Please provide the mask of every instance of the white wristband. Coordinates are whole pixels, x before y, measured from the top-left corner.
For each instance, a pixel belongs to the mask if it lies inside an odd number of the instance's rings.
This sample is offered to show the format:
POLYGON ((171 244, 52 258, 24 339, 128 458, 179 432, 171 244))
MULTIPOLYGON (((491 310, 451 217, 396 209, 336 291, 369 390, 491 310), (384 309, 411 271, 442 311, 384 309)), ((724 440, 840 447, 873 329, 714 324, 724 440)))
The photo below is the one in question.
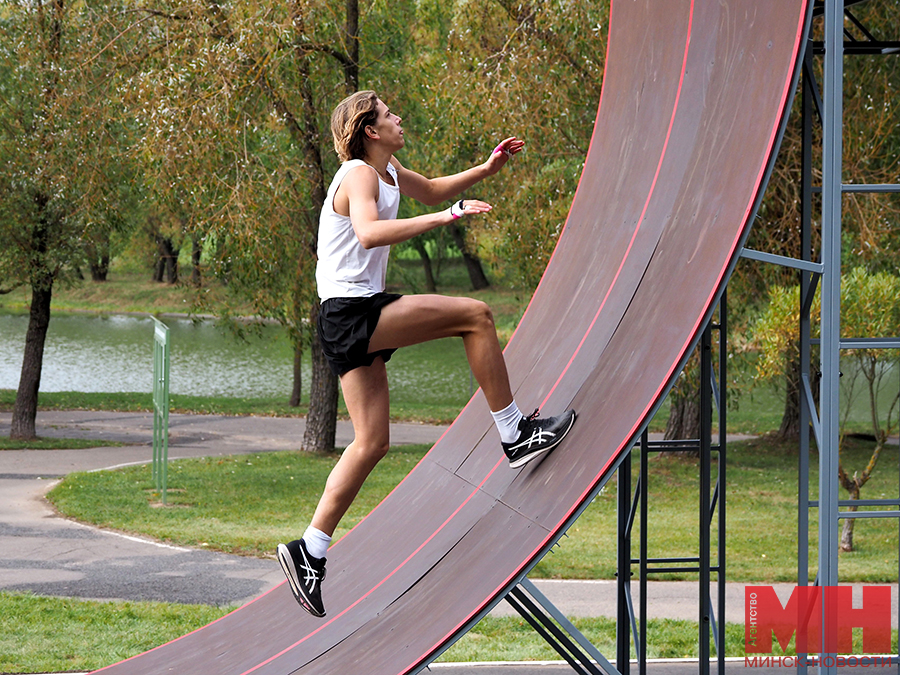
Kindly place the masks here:
POLYGON ((461 200, 453 204, 452 204, 449 210, 450 214, 453 219, 458 219, 465 215, 463 203, 463 200, 461 200))

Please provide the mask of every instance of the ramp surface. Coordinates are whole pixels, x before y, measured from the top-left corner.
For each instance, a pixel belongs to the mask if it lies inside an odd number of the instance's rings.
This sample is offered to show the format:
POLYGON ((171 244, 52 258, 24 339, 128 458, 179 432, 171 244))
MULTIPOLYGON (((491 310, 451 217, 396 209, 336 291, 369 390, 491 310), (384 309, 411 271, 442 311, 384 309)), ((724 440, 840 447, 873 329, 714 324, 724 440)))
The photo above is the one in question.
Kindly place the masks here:
POLYGON ((580 417, 566 441, 546 458, 514 472, 508 468, 485 401, 478 393, 435 447, 382 504, 331 549, 324 593, 328 616, 320 621, 299 610, 285 584, 203 629, 102 671, 106 673, 277 674, 361 673, 376 675, 416 672, 475 622, 547 551, 587 503, 659 405, 711 313, 738 256, 769 171, 793 90, 808 12, 808 0, 613 0, 603 91, 592 142, 567 223, 548 268, 505 353, 516 398, 522 408, 539 405, 551 414, 573 406, 580 417))

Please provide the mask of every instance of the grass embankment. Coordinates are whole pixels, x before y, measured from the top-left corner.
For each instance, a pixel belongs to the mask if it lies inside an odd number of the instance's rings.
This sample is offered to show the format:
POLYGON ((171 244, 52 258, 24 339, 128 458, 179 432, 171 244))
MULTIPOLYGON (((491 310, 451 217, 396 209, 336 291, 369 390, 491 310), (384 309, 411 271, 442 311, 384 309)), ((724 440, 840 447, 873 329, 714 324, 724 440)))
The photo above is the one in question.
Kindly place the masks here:
MULTIPOLYGON (((84 449, 96 447, 98 446, 99 441, 90 439, 75 439, 46 437, 27 441, 13 440, 5 436, 0 436, 0 450, 45 450, 68 449, 84 449)), ((103 447, 120 447, 127 444, 113 441, 102 441, 103 447)))
MULTIPOLYGON (((69 287, 57 286, 53 289, 51 312, 83 312, 105 314, 198 314, 215 313, 227 301, 224 289, 218 284, 212 283, 199 290, 187 284, 168 284, 151 281, 150 272, 115 262, 106 282, 84 281, 69 287)), ((30 288, 23 286, 2 297, 0 307, 6 311, 28 311, 31 300, 30 288)))
POLYGON ((222 616, 227 609, 202 605, 181 605, 153 602, 107 602, 38 597, 31 595, 0 592, 0 673, 38 673, 94 670, 119 661, 177 638, 222 616))
MULTIPOLYGON (((86 523, 154 537, 173 544, 207 548, 245 555, 270 556, 277 542, 296 537, 297 528, 311 517, 326 476, 338 458, 334 455, 313 456, 292 452, 275 452, 250 455, 173 461, 168 471, 168 508, 154 508, 160 502, 147 466, 126 467, 115 471, 71 474, 48 495, 59 511, 86 523)), ((727 459, 727 580, 766 583, 796 580, 797 467, 790 449, 762 438, 731 444, 727 459)), ((650 509, 649 552, 651 557, 685 557, 697 555, 697 460, 653 455, 649 470, 650 509)), ((616 484, 612 480, 569 531, 555 552, 537 565, 533 578, 611 579, 615 576, 616 520, 616 484)), ((897 523, 869 518, 856 523, 856 552, 841 554, 841 580, 884 584, 896 579, 897 523)), ((338 537, 356 525, 412 468, 428 449, 419 445, 394 448, 373 472, 338 531, 338 537)), ((896 490, 898 471, 896 462, 884 463, 863 490, 863 497, 879 498, 896 490)), ((852 438, 842 456, 847 468, 865 467, 872 444, 852 438)), ((812 517, 810 547, 815 551, 817 524, 812 517)), ((812 461, 811 484, 817 487, 816 462, 812 461)), ((692 579, 692 575, 668 575, 658 577, 692 579)), ((633 457, 636 476, 639 458, 633 457)))

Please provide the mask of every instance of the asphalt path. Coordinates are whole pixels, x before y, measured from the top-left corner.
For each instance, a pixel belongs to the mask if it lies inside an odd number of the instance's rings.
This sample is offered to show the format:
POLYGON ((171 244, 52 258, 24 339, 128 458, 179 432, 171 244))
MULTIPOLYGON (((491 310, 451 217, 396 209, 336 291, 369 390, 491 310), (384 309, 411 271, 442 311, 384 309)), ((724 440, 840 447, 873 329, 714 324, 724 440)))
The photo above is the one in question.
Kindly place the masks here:
MULTIPOLYGON (((95 470, 151 461, 152 414, 81 411, 39 412, 37 430, 40 437, 86 438, 133 444, 122 447, 100 447, 81 450, 10 450, 0 452, 0 589, 31 592, 41 595, 101 599, 150 600, 221 605, 242 604, 285 580, 275 558, 261 559, 169 545, 108 530, 85 526, 59 516, 44 497, 60 478, 73 471, 95 470)), ((303 434, 303 419, 286 418, 170 415, 169 460, 189 457, 214 456, 296 449, 303 434)), ((437 440, 444 428, 404 423, 393 427, 394 443, 428 443, 437 440)), ((353 438, 350 424, 338 423, 338 444, 346 444, 353 438)), ((8 436, 11 414, 0 414, 0 433, 8 436)))

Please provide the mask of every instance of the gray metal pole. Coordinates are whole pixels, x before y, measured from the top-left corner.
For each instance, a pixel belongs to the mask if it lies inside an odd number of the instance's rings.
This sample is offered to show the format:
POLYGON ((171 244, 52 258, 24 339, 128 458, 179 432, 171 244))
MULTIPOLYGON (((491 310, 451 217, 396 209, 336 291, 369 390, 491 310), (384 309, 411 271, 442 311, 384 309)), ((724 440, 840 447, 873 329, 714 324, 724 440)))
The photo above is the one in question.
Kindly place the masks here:
MULTIPOLYGON (((811 321, 805 300, 814 282, 812 274, 804 271, 801 275, 800 350, 800 385, 802 390, 798 392, 800 407, 800 438, 798 484, 798 585, 806 587, 809 583, 809 479, 810 421, 812 416, 818 412, 811 409, 802 388, 809 380, 811 372, 811 321)), ((812 48, 809 43, 805 51, 802 96, 802 126, 803 130, 802 171, 801 258, 812 261, 812 125, 813 73, 812 48)), ((798 654, 803 660, 797 669, 799 675, 806 675, 808 669, 805 661, 807 654, 798 654)))
POLYGON ((617 504, 618 534, 617 557, 617 617, 616 636, 617 644, 616 667, 622 675, 630 675, 631 615, 629 603, 631 568, 631 533, 630 529, 631 511, 631 452, 617 469, 617 504))
POLYGON ((698 605, 699 615, 698 650, 700 675, 709 675, 711 613, 710 596, 710 561, 711 541, 710 537, 711 443, 710 432, 711 428, 712 390, 710 385, 711 369, 711 319, 702 333, 700 345, 701 355, 700 418, 700 437, 699 441, 700 463, 699 490, 699 584, 698 605))
MULTIPOLYGON (((838 500, 839 368, 841 257, 842 138, 843 52, 843 0, 825 0, 825 39, 823 134, 822 239, 824 271, 822 281, 821 351, 822 376, 820 398, 822 434, 819 458, 819 580, 822 587, 838 586, 838 500)), ((823 605, 823 634, 820 673, 830 675, 836 674, 835 655, 827 645, 836 643, 836 608, 826 601, 823 605)), ((835 594, 825 593, 827 599, 835 594)))

